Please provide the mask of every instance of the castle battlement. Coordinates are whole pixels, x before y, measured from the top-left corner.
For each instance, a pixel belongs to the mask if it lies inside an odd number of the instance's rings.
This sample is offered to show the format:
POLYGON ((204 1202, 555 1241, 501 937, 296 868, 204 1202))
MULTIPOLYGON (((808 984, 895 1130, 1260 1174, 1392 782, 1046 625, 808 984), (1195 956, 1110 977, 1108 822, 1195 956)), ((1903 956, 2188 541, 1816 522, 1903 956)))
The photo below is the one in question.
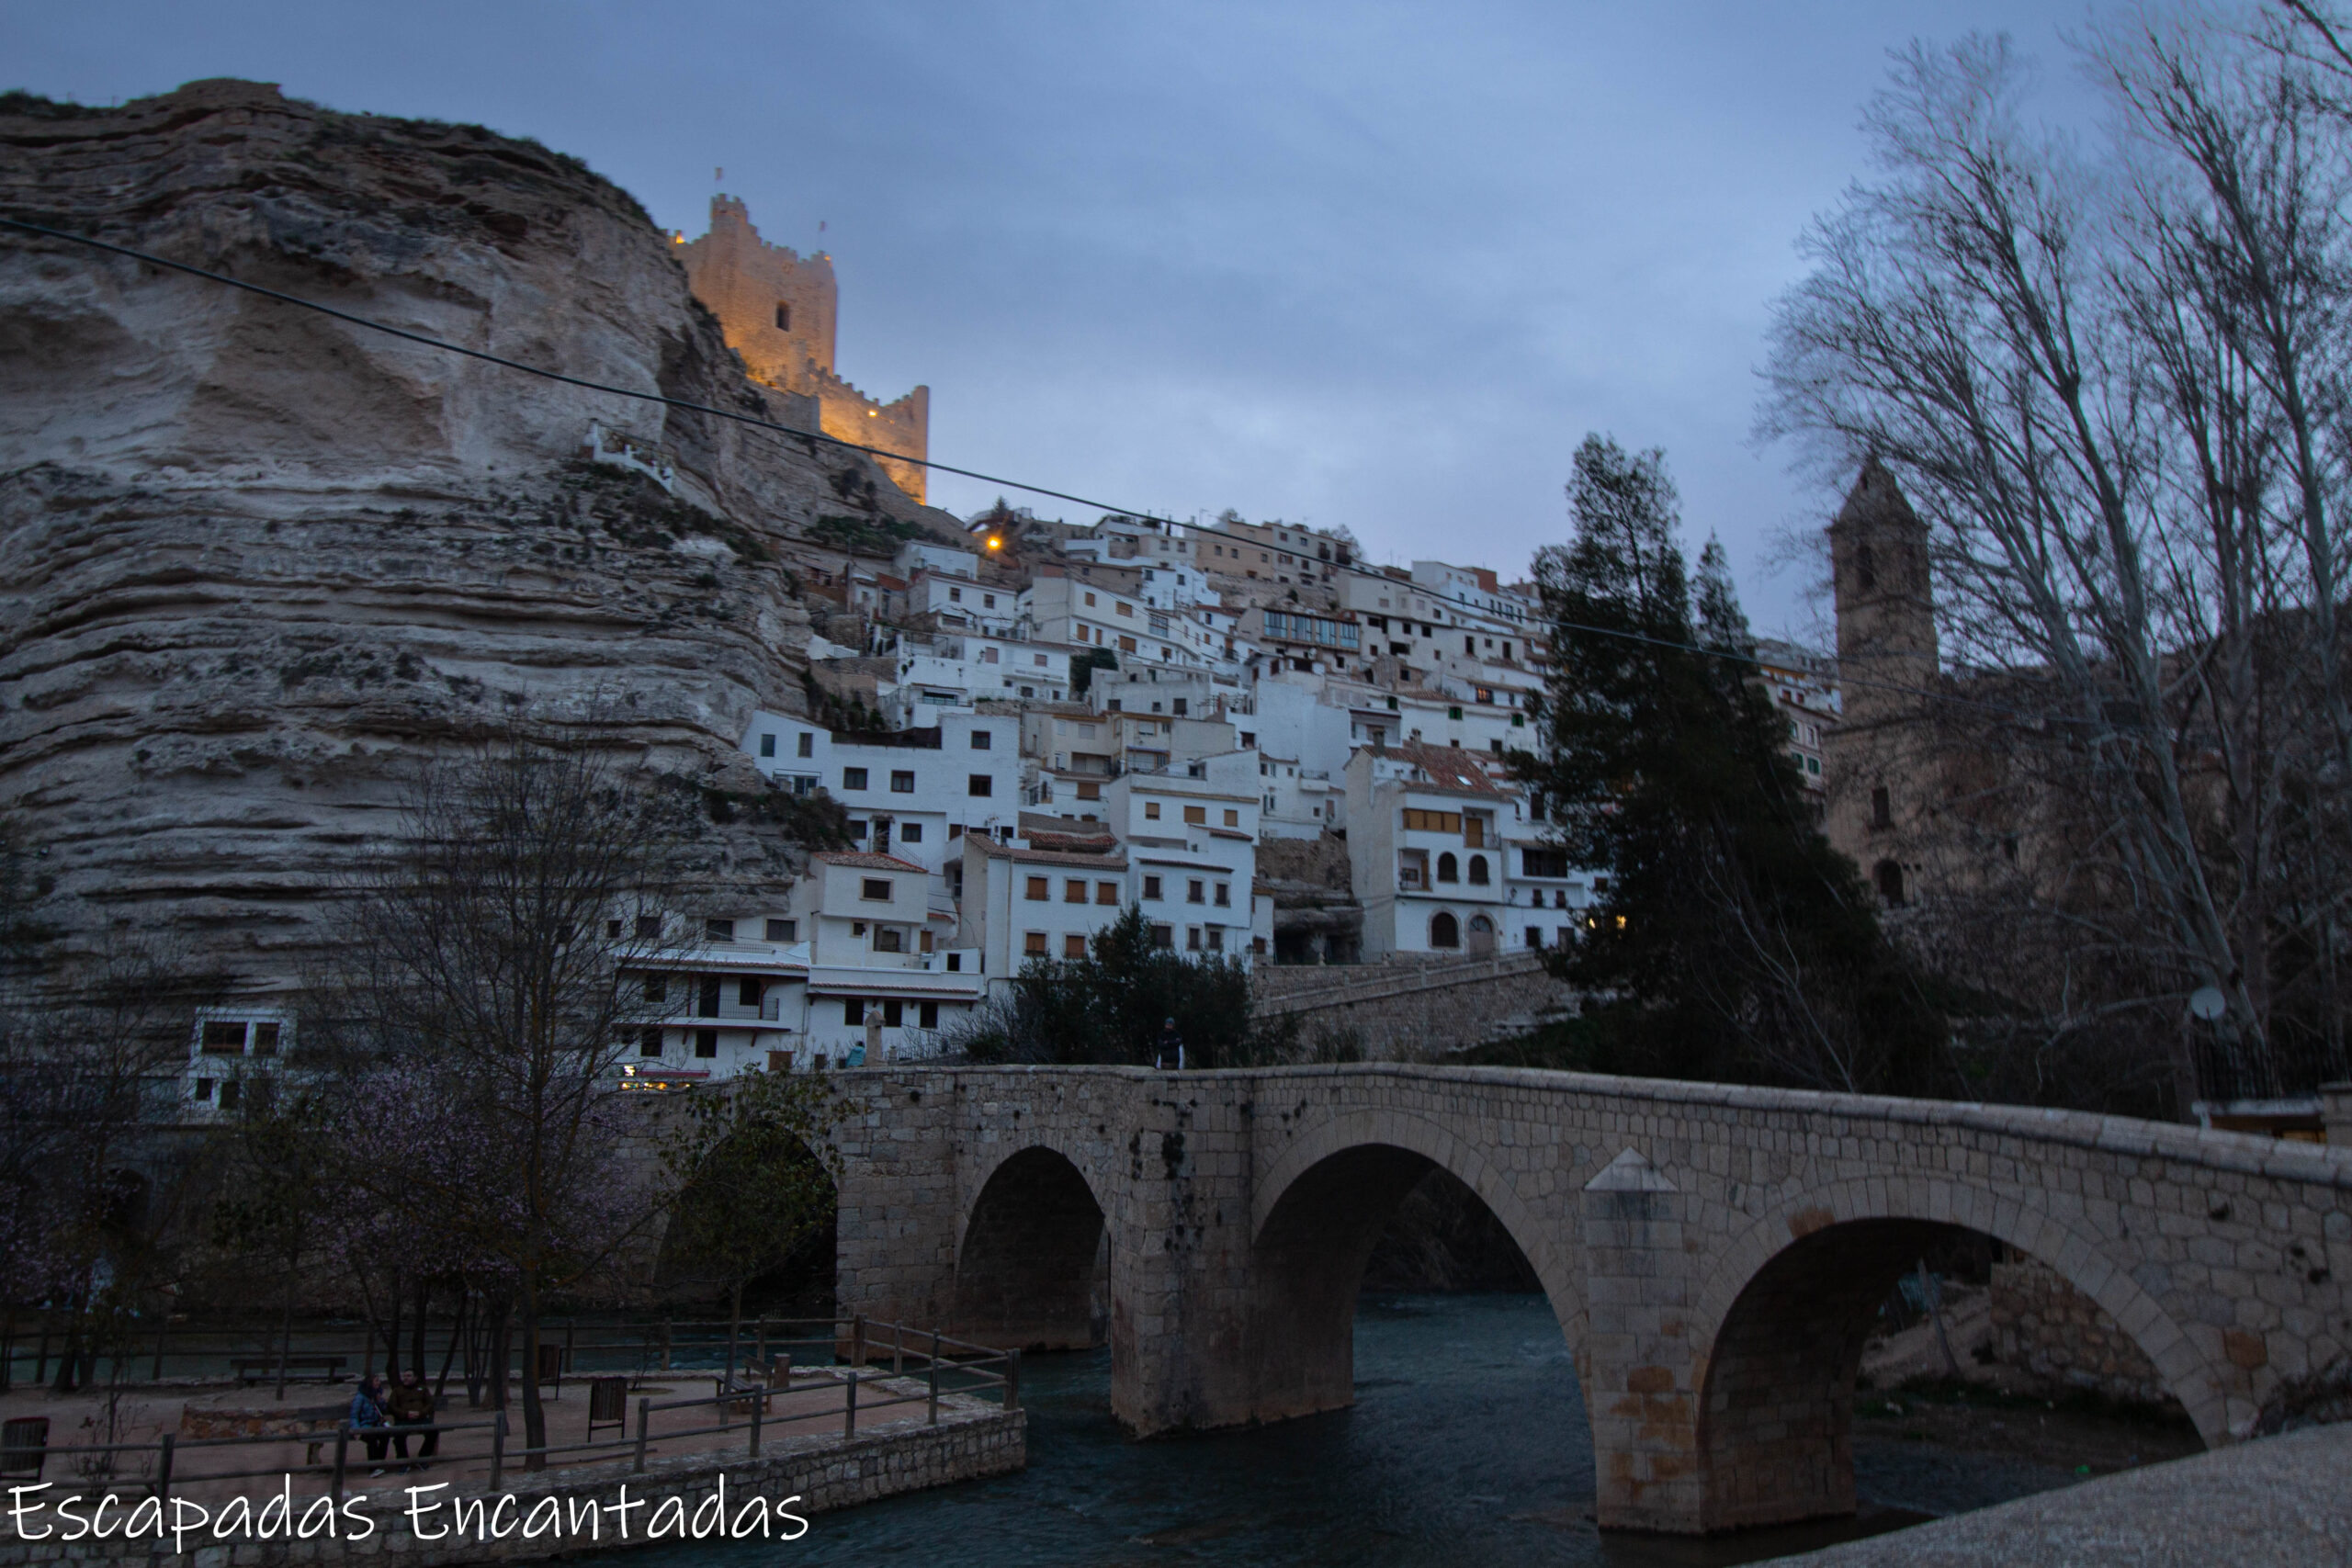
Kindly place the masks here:
MULTIPOLYGON (((792 248, 763 240, 741 198, 721 194, 713 197, 707 232, 678 247, 695 296, 719 318, 728 344, 741 356, 749 375, 768 386, 817 400, 821 431, 830 436, 920 459, 927 457, 928 387, 921 387, 885 404, 849 383, 833 368, 839 294, 831 256, 821 251, 804 257, 792 248)), ((911 498, 925 497, 924 470, 916 463, 883 461, 879 465, 911 498)))

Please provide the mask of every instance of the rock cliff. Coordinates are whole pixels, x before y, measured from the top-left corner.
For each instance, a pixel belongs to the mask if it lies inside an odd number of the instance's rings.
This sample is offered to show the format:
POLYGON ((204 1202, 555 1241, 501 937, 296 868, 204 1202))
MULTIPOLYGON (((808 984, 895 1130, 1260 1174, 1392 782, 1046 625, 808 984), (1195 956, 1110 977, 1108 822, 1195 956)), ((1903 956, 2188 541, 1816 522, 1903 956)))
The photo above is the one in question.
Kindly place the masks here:
MULTIPOLYGON (((807 615, 790 563, 805 525, 830 513, 956 529, 900 494, 861 457, 725 421, 558 384, 399 340, 196 277, 0 231, 0 826, 35 858, 42 920, 68 934, 58 952, 92 951, 107 927, 155 933, 245 988, 282 984, 321 939, 322 892, 384 832, 414 764, 517 710, 573 725, 698 787, 755 796, 764 786, 735 749, 755 705, 803 710, 807 615), (675 492, 583 456, 592 420, 658 446, 676 466, 675 492)), ((0 97, 0 212, 198 265, 447 340, 601 382, 755 413, 767 407, 688 288, 673 245, 628 195, 570 158, 476 128, 348 115, 287 99, 266 85, 216 80, 104 111, 0 97)), ((797 863, 791 843, 746 814, 715 832, 705 866, 715 894, 775 886, 797 863)))

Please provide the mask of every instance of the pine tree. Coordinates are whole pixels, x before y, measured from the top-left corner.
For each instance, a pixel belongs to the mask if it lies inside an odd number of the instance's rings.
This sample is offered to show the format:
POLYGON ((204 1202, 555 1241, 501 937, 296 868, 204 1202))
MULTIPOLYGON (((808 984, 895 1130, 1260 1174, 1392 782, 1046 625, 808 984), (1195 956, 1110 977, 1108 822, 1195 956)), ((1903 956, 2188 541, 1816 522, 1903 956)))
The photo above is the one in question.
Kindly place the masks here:
POLYGON ((1578 449, 1570 487, 1575 538, 1539 554, 1536 570, 1551 626, 1552 677, 1539 712, 1549 750, 1516 760, 1540 789, 1570 857, 1608 875, 1608 886, 1577 942, 1555 961, 1565 978, 1606 1000, 1582 1033, 1582 1062, 1609 1070, 1851 1090, 1919 1092, 1937 1087, 1944 1028, 1909 968, 1881 931, 1860 874, 1818 832, 1790 750, 1788 725, 1754 678, 1753 643, 1718 544, 1702 551, 1694 589, 1677 536, 1678 502, 1660 451, 1634 455, 1593 434, 1578 449))

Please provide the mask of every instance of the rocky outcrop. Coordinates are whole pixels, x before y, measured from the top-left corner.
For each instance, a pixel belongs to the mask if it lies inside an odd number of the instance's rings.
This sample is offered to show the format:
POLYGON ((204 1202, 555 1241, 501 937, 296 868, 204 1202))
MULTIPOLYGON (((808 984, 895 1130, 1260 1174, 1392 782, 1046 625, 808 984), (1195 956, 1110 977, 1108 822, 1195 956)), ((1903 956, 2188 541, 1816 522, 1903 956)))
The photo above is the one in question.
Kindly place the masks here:
MULTIPOLYGON (((753 796, 765 787, 735 749, 755 706, 803 710, 807 617, 790 564, 804 526, 826 513, 955 525, 910 502, 860 457, 715 418, 548 381, 400 340, 201 279, 17 233, 0 234, 0 825, 35 857, 41 918, 85 952, 109 928, 157 932, 244 987, 281 984, 321 940, 321 893, 386 830, 415 764, 520 710, 581 729, 696 787, 753 796), (674 496, 634 472, 585 460, 592 420, 659 448, 675 467, 674 496)), ((0 212, 202 265, 416 332, 618 387, 760 414, 766 405, 688 289, 673 245, 628 195, 570 158, 476 128, 335 114, 247 82, 207 82, 108 110, 0 98, 0 212)), ((722 807, 704 868, 716 893, 775 886, 795 867, 786 834, 722 807)))

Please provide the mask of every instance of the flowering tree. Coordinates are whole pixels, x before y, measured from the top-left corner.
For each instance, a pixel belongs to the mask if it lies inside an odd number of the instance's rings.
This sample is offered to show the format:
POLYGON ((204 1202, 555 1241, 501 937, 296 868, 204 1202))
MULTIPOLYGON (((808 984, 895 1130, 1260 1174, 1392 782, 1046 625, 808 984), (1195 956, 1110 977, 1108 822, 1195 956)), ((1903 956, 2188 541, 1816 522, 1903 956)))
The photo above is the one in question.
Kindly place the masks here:
POLYGON ((408 799, 398 841, 353 887, 339 970, 327 998, 344 1096, 333 1117, 346 1188, 363 1204, 338 1229, 346 1257, 360 1263, 423 1246, 436 1260, 510 1285, 523 1338, 522 1400, 527 1446, 544 1449, 547 1426, 537 1382, 541 1321, 551 1299, 618 1253, 659 1218, 663 1197, 657 1166, 630 1158, 636 1119, 623 1100, 617 1066, 645 1005, 620 984, 624 969, 643 967, 662 946, 659 876, 683 823, 677 803, 592 752, 516 731, 462 761, 429 769, 408 799))

